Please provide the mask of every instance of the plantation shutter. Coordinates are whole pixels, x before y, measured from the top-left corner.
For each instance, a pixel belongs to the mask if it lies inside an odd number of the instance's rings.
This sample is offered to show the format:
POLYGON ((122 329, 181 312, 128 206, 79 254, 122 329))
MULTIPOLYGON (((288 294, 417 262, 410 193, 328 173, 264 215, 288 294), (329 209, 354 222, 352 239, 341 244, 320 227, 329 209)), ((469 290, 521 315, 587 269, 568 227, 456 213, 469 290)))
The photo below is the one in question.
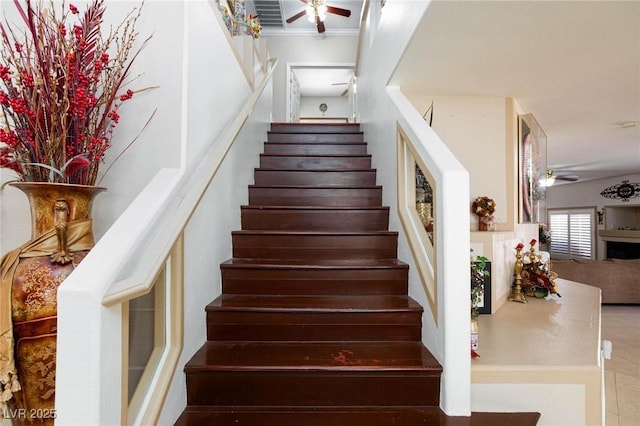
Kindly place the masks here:
POLYGON ((549 223, 551 235, 550 253, 553 257, 560 258, 575 258, 594 259, 594 213, 593 209, 573 209, 571 210, 549 211, 549 223))
POLYGON ((550 213, 549 215, 551 239, 550 252, 553 255, 569 256, 569 217, 568 213, 550 213))

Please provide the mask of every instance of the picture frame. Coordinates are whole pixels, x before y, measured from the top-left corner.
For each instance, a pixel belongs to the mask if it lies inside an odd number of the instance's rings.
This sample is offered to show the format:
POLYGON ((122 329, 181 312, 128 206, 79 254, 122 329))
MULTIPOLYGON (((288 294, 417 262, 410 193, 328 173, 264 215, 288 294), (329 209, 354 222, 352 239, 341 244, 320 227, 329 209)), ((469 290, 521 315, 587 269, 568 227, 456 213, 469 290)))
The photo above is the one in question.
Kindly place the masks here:
POLYGON ((532 113, 518 116, 518 175, 519 223, 546 223, 546 188, 547 166, 547 137, 532 113))
POLYGON ((483 296, 478 306, 478 314, 491 314, 491 262, 486 260, 485 265, 485 269, 488 273, 484 275, 483 292, 483 296))

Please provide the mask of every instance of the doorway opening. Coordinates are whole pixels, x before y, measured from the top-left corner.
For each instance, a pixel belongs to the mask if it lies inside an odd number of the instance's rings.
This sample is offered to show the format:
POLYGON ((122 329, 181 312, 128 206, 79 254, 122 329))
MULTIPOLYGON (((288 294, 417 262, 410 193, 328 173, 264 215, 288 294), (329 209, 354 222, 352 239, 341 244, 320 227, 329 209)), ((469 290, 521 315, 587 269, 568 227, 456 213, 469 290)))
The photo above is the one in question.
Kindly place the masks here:
POLYGON ((286 110, 288 122, 355 122, 357 117, 356 106, 356 99, 357 91, 354 73, 354 64, 291 64, 287 65, 287 94, 286 110))

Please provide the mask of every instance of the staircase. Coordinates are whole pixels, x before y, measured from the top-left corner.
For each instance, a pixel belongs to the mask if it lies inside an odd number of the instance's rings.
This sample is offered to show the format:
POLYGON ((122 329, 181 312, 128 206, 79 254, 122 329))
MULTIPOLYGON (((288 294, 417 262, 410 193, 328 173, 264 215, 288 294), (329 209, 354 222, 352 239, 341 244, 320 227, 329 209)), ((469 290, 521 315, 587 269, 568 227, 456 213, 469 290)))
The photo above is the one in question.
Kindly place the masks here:
POLYGON ((536 412, 519 424, 513 414, 475 414, 471 418, 447 417, 438 409, 441 367, 421 342, 422 307, 407 295, 408 266, 397 259, 397 233, 388 231, 389 208, 382 205, 382 188, 376 184, 376 173, 358 124, 305 124, 273 123, 249 192, 249 204, 241 207, 242 230, 232 232, 233 258, 221 264, 223 294, 206 307, 207 341, 184 367, 187 378, 187 406, 175 425, 325 426, 330 425, 466 425, 473 417, 475 424, 536 425, 536 412))

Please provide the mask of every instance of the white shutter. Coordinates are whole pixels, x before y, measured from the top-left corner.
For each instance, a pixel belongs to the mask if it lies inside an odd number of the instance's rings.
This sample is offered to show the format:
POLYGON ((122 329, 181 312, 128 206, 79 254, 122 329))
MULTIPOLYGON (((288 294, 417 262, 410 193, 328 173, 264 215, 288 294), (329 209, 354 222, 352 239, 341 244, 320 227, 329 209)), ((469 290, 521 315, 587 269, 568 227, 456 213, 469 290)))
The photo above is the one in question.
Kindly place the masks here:
POLYGON ((549 211, 549 222, 551 237, 550 251, 551 255, 557 258, 563 257, 593 259, 594 257, 594 209, 571 209, 565 210, 549 211))
POLYGON ((569 256, 569 226, 568 213, 550 213, 549 216, 551 238, 550 251, 551 255, 569 256))

